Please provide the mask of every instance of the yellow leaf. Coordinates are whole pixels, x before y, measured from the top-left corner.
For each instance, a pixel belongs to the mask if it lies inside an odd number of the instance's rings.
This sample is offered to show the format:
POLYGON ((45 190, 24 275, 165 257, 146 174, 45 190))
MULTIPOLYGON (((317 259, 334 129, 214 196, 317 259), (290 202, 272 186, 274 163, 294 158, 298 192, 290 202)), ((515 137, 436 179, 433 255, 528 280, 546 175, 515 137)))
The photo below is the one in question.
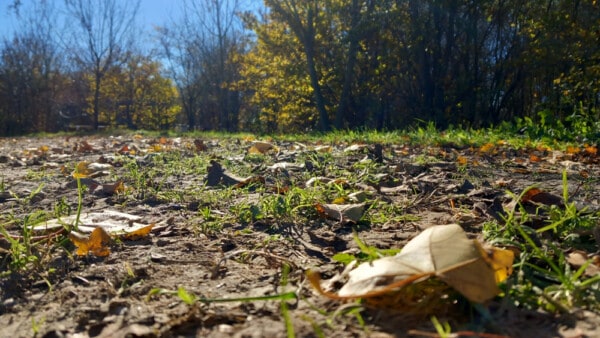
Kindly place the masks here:
POLYGON ((337 197, 339 198, 335 198, 332 202, 332 204, 345 204, 347 200, 345 197, 337 197))
POLYGON ((464 166, 468 164, 468 160, 467 158, 463 156, 459 156, 457 159, 457 163, 461 166, 464 166))
POLYGON ((483 145, 482 145, 479 150, 483 153, 490 153, 494 150, 495 146, 493 143, 487 143, 483 145))
POLYGON ((597 153, 597 147, 593 146, 586 146, 585 148, 585 152, 590 155, 596 155, 597 153))
POLYGON ((85 178, 89 177, 90 173, 88 166, 89 166, 89 162, 83 161, 82 161, 77 164, 74 172, 73 173, 73 177, 77 179, 78 178, 85 178))
POLYGON ((151 231, 154 225, 154 223, 153 223, 149 225, 132 232, 128 232, 121 236, 122 239, 129 240, 138 240, 142 238, 147 236, 151 231))
POLYGON ((569 146, 568 145, 566 152, 568 154, 575 155, 573 154, 578 154, 580 152, 580 148, 579 147, 569 146))
POLYGON ((512 267, 514 259, 514 254, 512 251, 498 248, 494 248, 484 249, 482 245, 478 241, 474 241, 475 245, 480 253, 482 257, 489 266, 494 270, 496 282, 499 283, 507 279, 511 275, 513 270, 512 267))
POLYGON ((100 257, 104 257, 110 255, 110 248, 107 246, 111 243, 111 238, 109 234, 101 227, 96 227, 88 237, 73 232, 69 234, 69 238, 77 248, 76 255, 83 256, 87 255, 91 253, 96 256, 100 257))
POLYGON ((151 145, 149 150, 153 152, 159 152, 163 151, 164 147, 160 144, 155 144, 151 145))

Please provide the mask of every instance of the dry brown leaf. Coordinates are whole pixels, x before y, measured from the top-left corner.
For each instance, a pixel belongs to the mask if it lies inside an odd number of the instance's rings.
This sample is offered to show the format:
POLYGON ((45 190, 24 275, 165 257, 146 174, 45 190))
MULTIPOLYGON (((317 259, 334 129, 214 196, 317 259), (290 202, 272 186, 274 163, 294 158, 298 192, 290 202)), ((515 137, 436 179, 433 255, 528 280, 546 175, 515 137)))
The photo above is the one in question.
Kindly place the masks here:
POLYGON ((546 205, 551 205, 562 206, 563 204, 562 198, 558 196, 534 187, 529 189, 522 195, 521 199, 521 203, 529 202, 538 203, 546 205))
POLYGON ((93 152, 94 150, 93 146, 90 144, 85 140, 76 145, 76 151, 81 152, 93 152))
POLYGON ((121 180, 120 180, 112 184, 104 184, 100 187, 102 187, 102 192, 112 195, 113 194, 119 193, 123 193, 126 189, 126 188, 123 181, 121 180))
POLYGON ((265 178, 261 176, 253 176, 248 178, 247 178, 240 182, 235 185, 235 188, 243 188, 249 185, 254 184, 260 184, 264 185, 265 183, 265 178))
MULTIPOLYGON (((130 154, 130 149, 128 145, 123 145, 117 152, 118 154, 125 155, 130 154)), ((134 155, 133 153, 132 155, 134 155)))
POLYGON ((272 149, 276 149, 274 145, 268 142, 259 141, 255 141, 252 146, 248 149, 248 153, 251 154, 263 154, 267 153, 267 152, 272 149))
POLYGON ((535 163, 540 162, 543 160, 540 157, 534 154, 530 154, 529 158, 530 162, 535 163))
POLYGON ((199 139, 195 139, 194 142, 195 148, 197 152, 203 152, 208 150, 208 148, 204 142, 203 140, 199 139))

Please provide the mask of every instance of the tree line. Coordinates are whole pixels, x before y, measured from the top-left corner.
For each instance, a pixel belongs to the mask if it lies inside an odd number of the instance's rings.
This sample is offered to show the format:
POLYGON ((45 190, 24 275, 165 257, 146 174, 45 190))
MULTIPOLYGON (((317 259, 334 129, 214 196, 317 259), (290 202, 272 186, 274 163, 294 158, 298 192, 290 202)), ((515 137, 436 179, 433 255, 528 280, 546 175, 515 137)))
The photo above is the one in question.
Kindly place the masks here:
POLYGON ((441 129, 453 125, 482 127, 522 118, 568 121, 581 117, 598 120, 600 95, 600 4, 594 0, 551 0, 526 2, 513 0, 265 0, 262 5, 252 7, 243 0, 187 0, 180 2, 182 16, 170 20, 147 35, 142 33, 138 18, 139 2, 108 0, 66 0, 60 3, 39 0, 25 13, 19 1, 12 2, 10 10, 19 14, 25 28, 3 41, 0 51, 0 134, 6 135, 42 131, 58 131, 74 125, 88 125, 95 129, 105 126, 152 129, 172 129, 179 125, 186 129, 269 132, 281 132, 359 128, 394 129, 429 120, 441 129), (141 36, 149 36, 148 41, 140 41, 141 36))

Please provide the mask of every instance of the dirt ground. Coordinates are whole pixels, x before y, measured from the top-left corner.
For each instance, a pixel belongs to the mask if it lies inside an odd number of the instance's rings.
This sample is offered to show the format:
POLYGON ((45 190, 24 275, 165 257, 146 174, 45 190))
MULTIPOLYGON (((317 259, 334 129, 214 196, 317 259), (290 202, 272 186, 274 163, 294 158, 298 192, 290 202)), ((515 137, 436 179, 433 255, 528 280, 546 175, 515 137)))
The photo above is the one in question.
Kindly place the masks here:
MULTIPOLYGON (((77 210, 77 185, 71 174, 77 162, 110 163, 107 175, 83 182, 88 190, 83 197, 83 214, 111 210, 139 216, 139 223, 156 224, 149 235, 133 240, 116 240, 107 257, 73 255, 75 248, 63 233, 57 236, 39 235, 32 255, 39 257, 38 263, 30 262, 19 273, 8 273, 11 246, 5 235, 0 236, 0 337, 284 337, 288 334, 281 300, 224 301, 185 303, 175 292, 180 287, 202 299, 223 300, 231 298, 256 297, 295 292, 297 298, 286 302, 291 324, 296 337, 377 337, 436 336, 429 316, 418 318, 390 310, 360 308, 360 304, 332 301, 314 292, 304 276, 307 269, 318 269, 326 279, 344 268, 331 257, 339 252, 359 253, 352 231, 353 226, 364 243, 382 249, 399 248, 419 232, 434 225, 458 223, 474 238, 481 237, 482 224, 493 220, 511 200, 506 191, 518 193, 533 184, 562 197, 562 172, 566 167, 569 178, 569 189, 578 205, 599 209, 600 191, 597 182, 600 172, 597 159, 545 149, 518 151, 496 145, 494 149, 438 147, 409 147, 401 144, 359 145, 346 143, 324 144, 272 141, 276 147, 252 160, 246 156, 253 141, 174 138, 154 138, 132 135, 109 137, 89 136, 0 139, 0 218, 10 237, 22 234, 21 225, 42 211, 52 219, 59 205, 70 207, 71 215, 77 210), (335 180, 349 192, 368 192, 372 206, 357 224, 307 214, 302 217, 269 218, 239 222, 236 205, 255 205, 280 182, 308 189, 307 182, 312 177, 335 180), (127 161, 134 161, 141 172, 158 164, 151 158, 167 152, 175 153, 181 161, 198 159, 198 168, 159 170, 151 177, 133 175, 127 161), (262 191, 236 187, 236 176, 261 176, 262 191), (211 160, 228 170, 217 173, 216 183, 211 177, 211 160), (230 191, 229 200, 208 201, 211 195, 230 191), (124 181, 124 192, 106 185, 124 181), (210 232, 207 224, 220 223, 221 228, 210 232), (140 191, 140 181, 153 189, 140 191), (282 273, 284 264, 290 267, 289 274, 282 273), (384 208, 398 213, 386 216, 384 208)), ((440 319, 448 318, 454 332, 463 336, 500 337, 600 337, 600 316, 588 311, 576 311, 565 316, 518 308, 500 298, 485 305, 489 311, 487 319, 477 313, 449 308, 447 313, 433 313, 440 319)))

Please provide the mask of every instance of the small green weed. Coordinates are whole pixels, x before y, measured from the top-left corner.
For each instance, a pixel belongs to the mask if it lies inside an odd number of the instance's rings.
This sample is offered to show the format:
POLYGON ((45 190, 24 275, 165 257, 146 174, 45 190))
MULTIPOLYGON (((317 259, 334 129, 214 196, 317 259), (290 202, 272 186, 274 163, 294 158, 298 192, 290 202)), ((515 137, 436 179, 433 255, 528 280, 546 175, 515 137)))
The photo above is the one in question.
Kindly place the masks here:
POLYGON ((355 231, 353 234, 353 239, 357 244, 360 250, 360 253, 356 255, 345 253, 339 253, 334 255, 332 259, 346 265, 354 261, 362 262, 375 260, 385 256, 392 256, 400 252, 402 250, 394 248, 388 249, 379 249, 375 247, 367 245, 361 240, 355 231))
POLYGON ((431 316, 431 321, 437 333, 440 338, 450 338, 452 335, 452 329, 449 323, 447 322, 443 322, 443 323, 438 320, 436 316, 431 316))
POLYGON ((1 266, 8 266, 7 274, 14 272, 18 272, 29 267, 37 267, 40 260, 40 253, 35 243, 32 238, 33 234, 32 226, 46 219, 46 213, 42 211, 38 211, 26 215, 22 218, 18 218, 11 214, 10 220, 0 225, 0 234, 10 243, 9 254, 5 259, 8 261, 2 262, 1 266), (22 230, 17 237, 7 231, 8 225, 22 230))
POLYGON ((567 261, 564 252, 573 245, 572 235, 583 230, 588 230, 597 224, 598 215, 577 209, 574 203, 569 201, 567 174, 563 171, 563 187, 562 206, 554 206, 541 207, 539 215, 529 215, 521 201, 530 188, 526 189, 518 196, 512 195, 513 199, 518 202, 516 207, 508 212, 503 227, 494 222, 484 224, 484 233, 490 241, 516 246, 521 253, 515 267, 516 272, 509 281, 512 286, 508 292, 516 304, 533 309, 540 307, 552 312, 567 312, 576 307, 580 308, 597 309, 600 298, 600 276, 585 277, 584 272, 590 262, 574 270, 567 261), (536 230, 527 225, 533 216, 546 217, 549 224, 536 230), (543 236, 550 231, 553 236, 543 236))

